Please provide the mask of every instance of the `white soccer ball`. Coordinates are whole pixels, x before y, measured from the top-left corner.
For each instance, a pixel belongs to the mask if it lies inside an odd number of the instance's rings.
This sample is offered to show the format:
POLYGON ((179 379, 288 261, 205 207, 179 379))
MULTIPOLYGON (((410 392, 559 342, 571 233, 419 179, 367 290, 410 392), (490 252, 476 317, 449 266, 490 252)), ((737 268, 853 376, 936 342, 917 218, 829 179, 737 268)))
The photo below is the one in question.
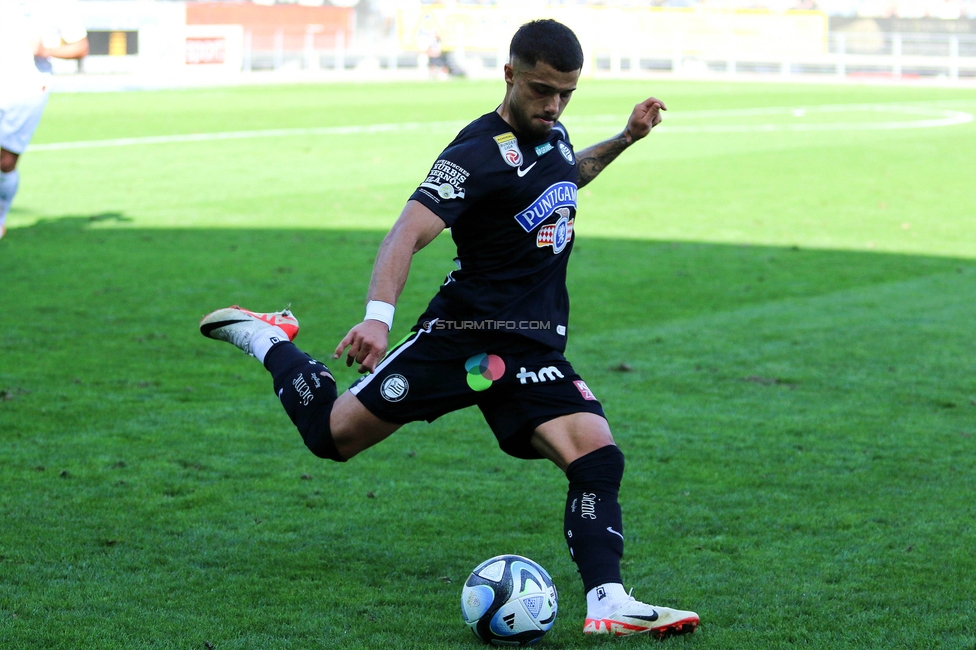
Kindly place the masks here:
POLYGON ((558 598, 556 589, 550 576, 540 565, 529 559, 518 555, 502 555, 487 560, 476 567, 465 582, 461 597, 462 615, 465 622, 482 641, 496 645, 527 645, 540 640, 552 626, 556 617, 558 598))

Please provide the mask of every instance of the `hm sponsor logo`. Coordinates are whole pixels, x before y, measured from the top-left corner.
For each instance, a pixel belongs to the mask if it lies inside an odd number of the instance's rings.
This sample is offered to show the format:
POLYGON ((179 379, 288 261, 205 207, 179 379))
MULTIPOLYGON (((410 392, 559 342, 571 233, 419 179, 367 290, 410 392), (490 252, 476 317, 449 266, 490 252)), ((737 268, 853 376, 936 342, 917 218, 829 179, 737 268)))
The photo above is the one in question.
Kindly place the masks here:
POLYGON ((531 381, 531 383, 544 383, 548 381, 554 381, 558 378, 561 379, 565 376, 554 366, 540 368, 537 372, 527 371, 525 367, 521 367, 519 373, 515 376, 519 379, 520 384, 524 385, 531 381))

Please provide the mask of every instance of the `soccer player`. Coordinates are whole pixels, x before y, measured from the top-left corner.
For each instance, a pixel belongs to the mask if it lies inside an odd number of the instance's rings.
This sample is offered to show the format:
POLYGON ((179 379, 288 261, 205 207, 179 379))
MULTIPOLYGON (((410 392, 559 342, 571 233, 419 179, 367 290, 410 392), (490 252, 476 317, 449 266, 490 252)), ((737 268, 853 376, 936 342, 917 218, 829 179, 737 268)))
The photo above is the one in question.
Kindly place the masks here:
POLYGON ((52 70, 51 58, 80 59, 88 54, 87 31, 79 18, 74 3, 63 0, 0 0, 0 238, 4 237, 6 217, 19 185, 18 159, 26 149, 39 123, 49 95, 52 70))
POLYGON ((407 422, 435 419, 448 412, 477 404, 504 452, 519 458, 548 458, 566 473, 569 483, 564 519, 565 538, 582 579, 588 605, 583 633, 628 635, 646 632, 660 637, 693 632, 700 621, 694 612, 648 605, 629 597, 619 571, 625 541, 618 495, 625 457, 615 444, 601 404, 564 356, 568 326, 567 262, 573 247, 578 188, 592 181, 615 158, 660 122, 664 103, 652 97, 636 105, 622 133, 576 153, 559 118, 576 89, 584 57, 573 31, 552 19, 525 23, 512 38, 509 63, 504 66, 506 90, 501 106, 467 125, 439 156, 408 202, 379 249, 369 287, 365 319, 351 329, 333 353, 366 374, 339 397, 329 368, 303 353, 292 342, 300 326, 289 310, 258 314, 235 306, 207 314, 199 325, 204 336, 230 342, 261 361, 273 376, 275 392, 312 453, 341 463, 384 439, 407 422), (388 338, 398 297, 406 281, 413 255, 449 227, 457 249, 457 264, 408 336, 388 351, 388 338))

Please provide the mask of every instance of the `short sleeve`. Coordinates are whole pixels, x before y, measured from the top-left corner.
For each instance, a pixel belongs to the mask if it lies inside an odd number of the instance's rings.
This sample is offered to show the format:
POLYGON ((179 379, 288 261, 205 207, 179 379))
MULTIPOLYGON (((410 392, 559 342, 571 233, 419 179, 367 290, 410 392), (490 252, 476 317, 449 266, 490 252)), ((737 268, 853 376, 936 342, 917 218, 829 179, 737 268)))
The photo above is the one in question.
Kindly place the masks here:
POLYGON ((76 2, 70 1, 62 4, 58 9, 57 15, 58 29, 61 39, 66 43, 75 43, 87 37, 87 31, 81 18, 78 6, 76 2))
POLYGON ((423 182, 419 185, 410 198, 420 202, 430 209, 450 227, 478 199, 486 193, 487 189, 485 179, 479 177, 479 172, 483 165, 479 161, 485 158, 478 155, 476 148, 469 143, 449 147, 435 161, 423 182))

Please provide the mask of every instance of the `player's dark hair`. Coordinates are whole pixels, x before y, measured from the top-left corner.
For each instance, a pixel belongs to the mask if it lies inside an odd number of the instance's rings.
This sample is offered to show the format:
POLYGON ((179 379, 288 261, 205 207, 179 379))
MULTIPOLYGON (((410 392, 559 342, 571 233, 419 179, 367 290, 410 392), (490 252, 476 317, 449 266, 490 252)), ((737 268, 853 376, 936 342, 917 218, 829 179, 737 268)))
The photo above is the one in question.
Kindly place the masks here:
POLYGON ((583 64, 583 52, 576 35, 566 26, 552 19, 542 19, 529 22, 521 26, 512 38, 510 49, 510 57, 530 66, 535 66, 540 60, 561 72, 570 72, 581 69, 583 64))

